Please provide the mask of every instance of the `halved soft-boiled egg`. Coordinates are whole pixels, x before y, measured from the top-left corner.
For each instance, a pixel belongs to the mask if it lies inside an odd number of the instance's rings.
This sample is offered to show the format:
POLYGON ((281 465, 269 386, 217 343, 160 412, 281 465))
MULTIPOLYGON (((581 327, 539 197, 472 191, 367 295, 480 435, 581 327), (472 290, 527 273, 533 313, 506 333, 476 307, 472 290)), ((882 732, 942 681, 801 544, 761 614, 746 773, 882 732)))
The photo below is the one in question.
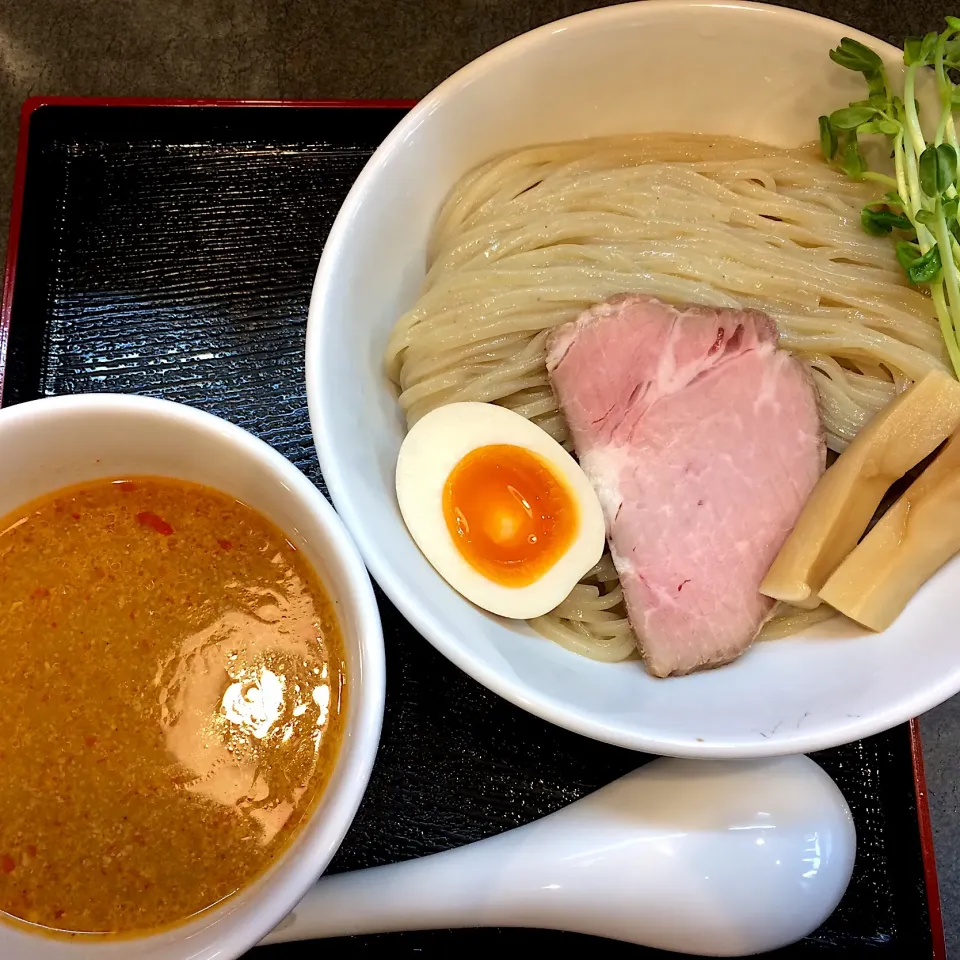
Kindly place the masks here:
POLYGON ((446 581, 475 605, 505 617, 528 619, 544 615, 565 599, 579 579, 599 561, 605 545, 605 523, 597 496, 578 464, 559 444, 531 421, 505 408, 488 403, 466 402, 444 405, 427 414, 412 427, 399 450, 396 478, 399 506, 406 525, 423 554, 446 581))

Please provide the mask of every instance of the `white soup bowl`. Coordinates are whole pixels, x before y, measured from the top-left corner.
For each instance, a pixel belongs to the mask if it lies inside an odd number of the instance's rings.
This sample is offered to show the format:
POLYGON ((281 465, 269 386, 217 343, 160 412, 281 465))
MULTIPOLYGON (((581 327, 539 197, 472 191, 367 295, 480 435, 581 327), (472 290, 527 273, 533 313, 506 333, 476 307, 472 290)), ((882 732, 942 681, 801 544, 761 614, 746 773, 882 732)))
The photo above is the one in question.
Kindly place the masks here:
POLYGON ((0 956, 7 960, 119 960, 135 954, 142 960, 232 960, 257 943, 290 912, 326 867, 348 829, 365 789, 376 754, 383 712, 385 675, 380 617, 369 577, 344 527, 321 493, 295 466, 263 442, 234 425, 189 407, 154 399, 100 394, 52 398, 0 410, 0 517, 35 498, 67 486, 100 478, 154 475, 201 483, 238 498, 273 521, 310 562, 328 591, 341 628, 346 654, 347 714, 345 733, 335 769, 322 798, 290 845, 261 877, 232 897, 187 923, 145 936, 113 940, 83 935, 67 940, 36 933, 19 924, 0 922, 0 956))

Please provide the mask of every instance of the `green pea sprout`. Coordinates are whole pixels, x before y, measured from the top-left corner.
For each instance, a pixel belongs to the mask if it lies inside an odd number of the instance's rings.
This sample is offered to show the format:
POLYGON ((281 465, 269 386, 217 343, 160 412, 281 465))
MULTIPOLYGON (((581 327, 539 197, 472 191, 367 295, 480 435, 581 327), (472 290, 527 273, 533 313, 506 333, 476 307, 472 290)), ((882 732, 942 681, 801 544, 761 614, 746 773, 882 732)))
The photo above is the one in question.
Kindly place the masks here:
POLYGON ((960 242, 958 164, 960 153, 953 113, 960 105, 960 90, 951 77, 951 71, 960 69, 960 18, 946 17, 946 30, 907 40, 904 45, 905 74, 902 98, 894 94, 882 60, 874 51, 858 41, 845 37, 829 55, 841 67, 864 75, 868 97, 819 118, 821 146, 825 159, 853 179, 874 181, 888 188, 882 200, 864 207, 860 216, 864 231, 875 236, 891 235, 895 239, 897 257, 912 284, 929 287, 954 373, 960 379, 960 242), (915 93, 919 70, 926 68, 934 70, 939 98, 940 114, 932 142, 927 141, 920 125, 920 110, 915 93), (858 137, 872 134, 885 136, 891 140, 895 177, 869 169, 858 137))

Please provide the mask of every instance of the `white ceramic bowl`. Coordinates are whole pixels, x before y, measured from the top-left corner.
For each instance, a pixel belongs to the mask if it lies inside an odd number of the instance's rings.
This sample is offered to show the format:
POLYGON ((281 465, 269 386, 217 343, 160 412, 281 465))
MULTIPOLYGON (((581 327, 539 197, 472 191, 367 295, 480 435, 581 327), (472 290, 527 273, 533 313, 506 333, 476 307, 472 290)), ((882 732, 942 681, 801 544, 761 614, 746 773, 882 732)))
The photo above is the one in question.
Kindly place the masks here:
POLYGON ((928 583, 892 628, 880 636, 823 628, 803 637, 757 645, 734 665, 684 678, 654 680, 635 662, 611 665, 589 662, 537 636, 524 625, 497 619, 476 609, 450 589, 420 554, 401 522, 394 491, 394 465, 405 428, 381 364, 388 333, 399 315, 414 302, 423 277, 426 242, 439 206, 457 177, 498 151, 543 142, 606 134, 667 130, 740 135, 785 146, 816 140, 818 115, 862 97, 862 80, 830 63, 827 53, 845 34, 869 43, 898 71, 900 51, 835 23, 782 8, 723 0, 650 0, 586 13, 536 30, 488 53, 444 82, 399 123, 362 172, 339 214, 323 254, 311 302, 307 343, 307 385, 313 430, 326 482, 375 579, 413 625, 454 663, 497 693, 551 722, 591 737, 647 752, 688 757, 744 757, 817 750, 873 734, 923 712, 960 690, 960 655, 953 626, 960 567, 954 562, 928 583))
POLYGON ((148 937, 98 943, 94 938, 65 941, 27 932, 0 921, 0 956, 7 960, 107 960, 135 955, 144 960, 232 960, 257 943, 292 909, 330 861, 351 822, 365 789, 377 749, 383 711, 385 675, 379 612, 365 567, 343 526, 320 492, 287 459, 242 429, 203 412, 162 400, 112 395, 83 395, 34 401, 0 411, 0 516, 36 497, 65 486, 97 478, 135 474, 173 477, 205 484, 236 496, 274 521, 314 566, 334 602, 346 649, 348 701, 346 730, 335 772, 319 804, 290 847, 262 878, 195 921, 148 937))

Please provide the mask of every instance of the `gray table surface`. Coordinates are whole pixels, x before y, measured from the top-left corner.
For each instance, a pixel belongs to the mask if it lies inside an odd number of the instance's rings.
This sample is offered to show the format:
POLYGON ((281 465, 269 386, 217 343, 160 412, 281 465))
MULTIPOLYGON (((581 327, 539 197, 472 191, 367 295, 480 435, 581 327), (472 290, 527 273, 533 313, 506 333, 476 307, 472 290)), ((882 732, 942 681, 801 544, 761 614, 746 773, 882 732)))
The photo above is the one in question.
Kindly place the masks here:
MULTIPOLYGON (((28 96, 42 94, 316 99, 329 98, 418 98, 456 69, 493 46, 542 23, 604 4, 585 0, 176 0, 0 0, 0 237, 6 237, 20 104, 28 96)), ((960 795, 954 771, 960 754, 960 697, 928 713, 922 720, 927 774, 949 956, 960 958, 960 795)), ((782 4, 836 19, 894 43, 939 27, 941 15, 960 12, 932 0, 790 0, 782 4)))

